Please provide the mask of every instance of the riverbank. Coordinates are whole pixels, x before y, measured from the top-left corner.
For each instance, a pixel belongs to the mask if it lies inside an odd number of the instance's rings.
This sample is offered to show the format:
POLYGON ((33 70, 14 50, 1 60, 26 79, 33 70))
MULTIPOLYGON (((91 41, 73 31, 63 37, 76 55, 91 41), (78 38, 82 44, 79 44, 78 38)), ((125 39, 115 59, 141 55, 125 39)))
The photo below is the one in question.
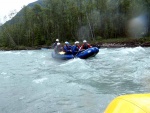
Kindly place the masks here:
POLYGON ((145 47, 150 47, 150 42, 142 43, 136 43, 132 42, 128 43, 120 43, 116 42, 118 43, 111 42, 113 43, 109 42, 111 43, 101 43, 93 44, 91 45, 96 47, 103 48, 114 48, 127 47, 140 47, 138 46, 145 47))
POLYGON ((110 39, 101 40, 97 42, 92 42, 94 43, 91 45, 96 46, 103 48, 113 48, 128 47, 139 47, 137 46, 146 47, 150 47, 150 38, 148 37, 144 38, 124 38, 110 39))
MULTIPOLYGON (((110 39, 100 40, 92 41, 91 43, 89 42, 92 46, 100 48, 113 48, 128 47, 137 47, 141 46, 142 47, 150 47, 150 38, 134 39, 121 38, 117 39, 110 39)), ((6 47, 0 47, 1 52, 2 50, 6 51, 13 50, 38 50, 42 48, 51 49, 51 46, 43 45, 38 46, 30 47, 22 46, 6 47)))

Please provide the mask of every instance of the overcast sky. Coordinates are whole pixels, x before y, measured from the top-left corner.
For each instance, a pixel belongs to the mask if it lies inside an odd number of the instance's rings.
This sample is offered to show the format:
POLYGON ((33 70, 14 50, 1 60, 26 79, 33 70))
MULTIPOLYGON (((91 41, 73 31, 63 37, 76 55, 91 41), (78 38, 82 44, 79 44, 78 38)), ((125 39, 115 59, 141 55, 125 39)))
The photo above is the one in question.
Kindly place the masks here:
POLYGON ((20 11, 23 6, 25 5, 25 6, 29 4, 30 3, 35 2, 33 1, 38 1, 36 0, 0 0, 0 23, 3 23, 10 18, 9 17, 8 15, 15 10, 16 10, 16 12, 20 11), (7 18, 4 19, 5 15, 7 18))

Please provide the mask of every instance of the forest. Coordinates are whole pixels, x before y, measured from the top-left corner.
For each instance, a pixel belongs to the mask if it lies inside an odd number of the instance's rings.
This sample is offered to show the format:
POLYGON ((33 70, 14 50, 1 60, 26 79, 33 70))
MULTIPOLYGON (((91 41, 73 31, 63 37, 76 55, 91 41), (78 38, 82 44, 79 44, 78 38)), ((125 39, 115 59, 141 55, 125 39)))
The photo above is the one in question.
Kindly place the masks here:
POLYGON ((7 24, 7 22, 0 27, 0 47, 10 47, 14 48, 18 46, 23 47, 29 47, 40 46, 45 45, 50 46, 55 40, 57 38, 62 42, 68 41, 73 42, 77 40, 81 41, 85 39, 89 41, 97 42, 106 39, 104 40, 110 39, 129 38, 129 37, 133 38, 150 37, 150 1, 148 0, 42 0, 44 5, 35 4, 33 7, 24 6, 22 10, 22 14, 13 18, 16 21, 7 24))

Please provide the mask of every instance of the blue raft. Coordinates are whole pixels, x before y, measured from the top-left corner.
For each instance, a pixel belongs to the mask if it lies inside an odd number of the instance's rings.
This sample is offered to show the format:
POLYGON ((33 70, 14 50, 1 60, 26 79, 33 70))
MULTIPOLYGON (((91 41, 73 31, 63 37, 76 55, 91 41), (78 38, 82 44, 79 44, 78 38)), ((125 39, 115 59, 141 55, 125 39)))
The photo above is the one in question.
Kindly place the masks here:
POLYGON ((52 53, 52 57, 58 59, 66 60, 75 58, 86 59, 90 57, 94 57, 99 51, 100 50, 96 47, 92 47, 92 48, 87 49, 83 51, 79 51, 75 56, 71 54, 69 55, 65 55, 64 52, 60 52, 60 54, 58 54, 53 51, 52 53))
POLYGON ((99 51, 100 50, 96 47, 92 47, 92 48, 87 49, 83 51, 81 51, 78 53, 77 53, 76 57, 83 59, 86 59, 90 57, 94 57, 99 51))

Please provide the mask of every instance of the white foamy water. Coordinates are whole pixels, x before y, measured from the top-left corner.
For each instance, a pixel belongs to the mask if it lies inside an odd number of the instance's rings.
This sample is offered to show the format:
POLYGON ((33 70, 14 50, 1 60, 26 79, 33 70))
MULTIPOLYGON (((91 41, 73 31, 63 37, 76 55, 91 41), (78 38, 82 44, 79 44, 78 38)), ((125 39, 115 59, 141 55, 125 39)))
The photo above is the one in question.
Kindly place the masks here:
POLYGON ((74 59, 66 61, 52 59, 51 54, 52 50, 48 50, 44 49, 40 50, 14 51, 0 51, 0 113, 103 113, 105 109, 111 100, 116 97, 123 94, 138 93, 149 93, 150 91, 150 48, 135 47, 137 48, 126 48, 100 49, 99 53, 95 57, 88 59, 84 60, 80 59, 74 59))
POLYGON ((40 79, 36 79, 32 81, 36 83, 39 84, 37 83, 42 83, 49 78, 42 78, 40 79))

